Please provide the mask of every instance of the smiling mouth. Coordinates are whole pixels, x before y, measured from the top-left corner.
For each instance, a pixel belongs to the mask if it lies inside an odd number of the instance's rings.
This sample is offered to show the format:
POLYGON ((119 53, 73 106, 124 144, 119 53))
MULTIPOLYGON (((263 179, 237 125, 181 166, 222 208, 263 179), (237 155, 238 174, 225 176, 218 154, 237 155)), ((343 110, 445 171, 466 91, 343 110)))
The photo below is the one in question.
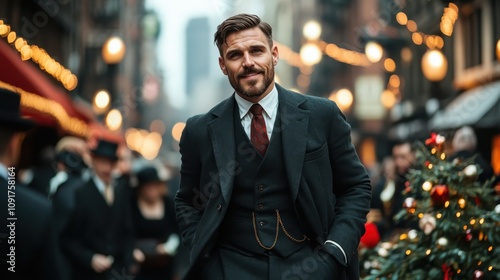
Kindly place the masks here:
POLYGON ((239 76, 240 79, 249 79, 254 77, 262 73, 259 72, 254 72, 245 74, 239 76))

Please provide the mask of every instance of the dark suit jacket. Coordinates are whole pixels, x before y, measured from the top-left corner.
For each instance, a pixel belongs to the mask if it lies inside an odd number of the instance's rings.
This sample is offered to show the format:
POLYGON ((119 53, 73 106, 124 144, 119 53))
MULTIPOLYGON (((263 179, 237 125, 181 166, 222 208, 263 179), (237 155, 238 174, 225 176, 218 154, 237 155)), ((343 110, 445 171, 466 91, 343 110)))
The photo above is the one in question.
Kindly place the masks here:
POLYGON ((52 213, 50 205, 47 199, 38 193, 21 184, 15 184, 15 189, 10 190, 15 192, 14 201, 11 201, 14 207, 15 221, 7 221, 8 207, 8 189, 12 184, 9 185, 5 179, 0 177, 0 193, 1 219, 4 223, 0 230, 0 255, 1 264, 0 278, 12 280, 19 279, 42 279, 51 280, 64 279, 60 271, 61 259, 61 252, 55 232, 55 225, 52 219, 52 213), (12 265, 7 263, 7 254, 13 252, 15 255, 15 274, 6 270, 12 265), (12 222, 16 225, 10 228, 5 227, 12 222), (11 246, 14 246, 15 251, 11 251, 11 246), (13 239, 8 239, 10 235, 13 239))
POLYGON ((111 279, 114 271, 121 276, 123 272, 127 273, 132 263, 133 233, 132 225, 130 215, 129 198, 124 195, 126 194, 115 187, 115 197, 113 206, 109 206, 95 185, 94 181, 91 179, 75 191, 75 203, 73 211, 66 228, 62 234, 62 247, 64 252, 72 262, 74 279, 111 279), (100 274, 95 273, 91 267, 91 262, 92 256, 97 253, 104 255, 112 255, 114 259, 113 267, 110 271, 100 274))
MULTIPOLYGON (((349 279, 358 279, 357 247, 364 231, 364 225, 369 208, 371 196, 370 180, 350 141, 350 128, 344 116, 334 103, 326 99, 298 94, 284 89, 277 84, 281 122, 273 128, 281 131, 286 171, 294 208, 306 224, 308 232, 312 233, 319 244, 329 239, 335 241, 341 245, 347 254, 349 279)), ((183 243, 190 248, 191 269, 188 274, 196 267, 196 263, 210 252, 231 198, 234 176, 240 170, 235 158, 236 153, 248 154, 254 152, 245 147, 235 145, 233 108, 237 106, 234 97, 230 97, 205 114, 188 119, 180 141, 180 150, 182 157, 180 188, 176 195, 176 212, 183 239, 183 243)), ((345 265, 345 261, 337 255, 336 259, 345 265)))
POLYGON ((75 201, 75 191, 85 183, 85 182, 80 176, 72 174, 68 174, 68 178, 65 182, 58 186, 57 190, 54 194, 51 199, 52 207, 54 211, 56 222, 58 232, 61 233, 65 228, 74 207, 75 201))

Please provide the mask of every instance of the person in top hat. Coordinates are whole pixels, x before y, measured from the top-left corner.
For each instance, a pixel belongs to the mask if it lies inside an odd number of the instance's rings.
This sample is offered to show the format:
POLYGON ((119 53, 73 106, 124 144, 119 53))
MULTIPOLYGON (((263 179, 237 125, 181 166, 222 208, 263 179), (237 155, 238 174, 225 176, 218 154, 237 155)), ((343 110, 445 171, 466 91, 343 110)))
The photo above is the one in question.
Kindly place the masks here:
POLYGON ((175 216, 174 203, 170 195, 167 182, 169 175, 166 168, 161 168, 161 166, 149 165, 139 170, 136 174, 137 184, 132 201, 132 218, 136 235, 135 243, 134 256, 136 261, 139 265, 139 270, 136 276, 135 280, 146 280, 173 279, 174 260, 180 241, 178 225, 175 216))
POLYGON ((67 226, 62 235, 63 250, 72 263, 73 280, 89 280, 110 279, 117 276, 129 275, 132 262, 133 233, 130 217, 129 201, 123 192, 115 188, 112 178, 112 172, 118 159, 117 154, 118 144, 100 138, 95 148, 91 150, 91 161, 93 174, 86 183, 75 191, 75 205, 70 219, 67 226))
POLYGON ((4 224, 0 229, 1 279, 63 279, 58 270, 61 256, 54 229, 50 204, 46 198, 16 181, 17 167, 23 136, 25 132, 35 127, 36 122, 21 117, 20 110, 20 98, 19 94, 8 89, 0 88, 0 192, 1 220, 4 224))

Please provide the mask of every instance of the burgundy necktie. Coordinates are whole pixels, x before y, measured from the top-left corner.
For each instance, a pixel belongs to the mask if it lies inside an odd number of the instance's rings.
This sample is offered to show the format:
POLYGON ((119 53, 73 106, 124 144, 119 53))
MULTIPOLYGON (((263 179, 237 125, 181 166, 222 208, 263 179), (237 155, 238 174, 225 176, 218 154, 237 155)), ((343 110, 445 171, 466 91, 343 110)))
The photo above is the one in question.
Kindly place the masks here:
POLYGON ((251 125, 251 140, 252 144, 257 151, 263 156, 266 152, 269 142, 265 121, 262 114, 263 108, 258 104, 253 104, 249 111, 253 114, 251 125))

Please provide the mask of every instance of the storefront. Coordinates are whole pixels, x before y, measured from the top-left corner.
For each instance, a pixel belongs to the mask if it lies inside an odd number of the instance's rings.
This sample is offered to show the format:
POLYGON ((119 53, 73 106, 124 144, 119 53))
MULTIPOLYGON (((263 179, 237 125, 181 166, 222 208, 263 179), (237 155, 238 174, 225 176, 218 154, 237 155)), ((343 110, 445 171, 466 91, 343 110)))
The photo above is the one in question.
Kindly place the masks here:
POLYGON ((23 114, 37 121, 38 127, 27 134, 22 150, 20 167, 26 167, 39 164, 41 159, 41 152, 44 148, 52 146, 63 136, 68 135, 80 137, 87 140, 97 137, 108 137, 118 138, 120 137, 109 132, 105 127, 98 123, 93 112, 83 104, 78 104, 72 100, 70 94, 55 84, 56 80, 52 81, 50 77, 30 61, 23 61, 17 51, 4 40, 0 40, 0 87, 8 88, 21 94, 21 105, 23 114))

